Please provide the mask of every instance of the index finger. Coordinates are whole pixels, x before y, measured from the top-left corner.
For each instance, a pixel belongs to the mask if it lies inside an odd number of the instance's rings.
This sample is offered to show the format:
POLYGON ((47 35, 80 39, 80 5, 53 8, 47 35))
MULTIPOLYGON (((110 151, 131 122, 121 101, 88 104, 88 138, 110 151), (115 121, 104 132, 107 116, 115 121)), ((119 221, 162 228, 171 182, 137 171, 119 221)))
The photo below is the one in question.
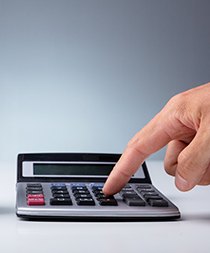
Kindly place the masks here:
POLYGON ((139 132, 131 139, 121 157, 113 169, 108 178, 104 186, 103 190, 106 195, 111 195, 116 193, 120 191, 123 187, 129 180, 132 175, 136 172, 139 167, 148 156, 153 153, 157 151, 163 147, 172 140, 167 131, 166 131, 168 127, 166 125, 165 120, 161 121, 161 113, 159 113, 139 132))

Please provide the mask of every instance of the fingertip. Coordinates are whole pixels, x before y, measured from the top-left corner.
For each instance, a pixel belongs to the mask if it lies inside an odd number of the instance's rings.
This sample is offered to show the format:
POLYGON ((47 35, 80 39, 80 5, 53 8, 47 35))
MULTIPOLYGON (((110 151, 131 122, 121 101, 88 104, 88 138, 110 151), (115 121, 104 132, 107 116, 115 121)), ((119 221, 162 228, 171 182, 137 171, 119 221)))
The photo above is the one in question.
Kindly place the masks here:
POLYGON ((102 190, 105 196, 110 196, 111 194, 112 193, 108 190, 107 190, 106 186, 105 188, 104 186, 102 190))
POLYGON ((102 187, 102 192, 103 190, 104 195, 108 196, 110 193, 108 188, 107 190, 106 184, 105 182, 103 189, 102 187))
POLYGON ((108 196, 113 195, 120 191, 120 187, 115 183, 115 185, 113 185, 109 182, 106 182, 104 185, 103 189, 102 190, 104 194, 104 195, 108 196))

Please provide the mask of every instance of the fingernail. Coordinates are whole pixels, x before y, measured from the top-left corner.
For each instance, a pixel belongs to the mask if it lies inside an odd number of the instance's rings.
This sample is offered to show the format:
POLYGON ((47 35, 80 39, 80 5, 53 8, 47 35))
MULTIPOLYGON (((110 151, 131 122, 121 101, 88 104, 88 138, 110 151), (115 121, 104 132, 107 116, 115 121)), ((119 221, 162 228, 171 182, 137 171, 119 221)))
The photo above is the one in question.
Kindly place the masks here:
POLYGON ((178 174, 177 174, 175 179, 175 183, 178 189, 182 191, 186 191, 192 188, 189 182, 182 177, 178 174))

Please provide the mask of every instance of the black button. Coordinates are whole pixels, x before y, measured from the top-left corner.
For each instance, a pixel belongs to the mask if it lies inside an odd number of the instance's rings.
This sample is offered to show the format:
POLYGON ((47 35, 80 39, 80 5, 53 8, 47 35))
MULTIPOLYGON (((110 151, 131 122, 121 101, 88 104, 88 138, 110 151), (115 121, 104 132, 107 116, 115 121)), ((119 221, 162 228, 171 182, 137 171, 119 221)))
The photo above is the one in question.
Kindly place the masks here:
MULTIPOLYGON (((103 199, 107 197, 103 194, 97 194, 96 196, 97 200, 103 199)), ((111 198, 110 196, 109 198, 111 198)))
POLYGON ((35 183, 31 184, 32 183, 28 184, 27 183, 27 187, 41 187, 43 186, 39 183, 33 184, 35 183))
POLYGON ((136 194, 134 190, 123 190, 119 193, 124 194, 136 194))
POLYGON ((93 197, 89 194, 76 194, 74 195, 76 199, 79 198, 91 198, 93 197))
POLYGON ((146 199, 144 200, 149 201, 151 199, 158 200, 162 200, 163 198, 157 195, 158 196, 154 195, 148 195, 143 197, 146 199))
POLYGON ((105 196, 104 194, 102 195, 103 194, 99 195, 101 194, 97 195, 97 197, 96 197, 99 202, 102 198, 102 200, 110 199, 114 199, 114 196, 105 196))
POLYGON ((91 193, 87 190, 76 190, 78 191, 74 191, 74 196, 77 194, 89 194, 91 193))
POLYGON ((50 205, 72 205, 72 202, 70 198, 51 198, 50 201, 50 205))
POLYGON ((156 193, 154 190, 148 189, 141 190, 143 189, 139 190, 136 190, 141 194, 154 193, 156 193))
POLYGON ((122 188, 125 189, 131 189, 133 188, 129 185, 126 185, 122 188))
POLYGON ((155 197, 153 196, 159 196, 159 194, 158 194, 154 192, 155 193, 149 193, 143 194, 143 197, 146 198, 151 196, 155 197))
POLYGON ((65 190, 66 192, 67 188, 66 186, 53 186, 52 185, 51 190, 57 190, 55 191, 60 190, 65 190))
POLYGON ((60 194, 54 193, 53 196, 55 198, 70 198, 70 195, 68 194, 60 194))
POLYGON ((123 193, 122 196, 124 198, 140 198, 135 192, 133 193, 123 193))
POLYGON ((76 199, 78 205, 91 205, 91 206, 95 205, 95 201, 91 198, 80 198, 76 199))
POLYGON ((42 189, 42 186, 27 186, 26 189, 42 189))
POLYGON ((68 194, 68 190, 52 190, 52 194, 68 194))
POLYGON ((35 186, 31 187, 28 187, 27 185, 26 190, 31 190, 42 191, 44 189, 40 186, 34 187, 35 186))
POLYGON ((133 191, 134 192, 129 193, 131 192, 127 193, 123 193, 122 196, 125 203, 130 206, 145 206, 145 204, 146 204, 144 200, 143 200, 133 191))
POLYGON ((153 188, 149 185, 147 185, 141 184, 143 185, 139 185, 135 188, 138 189, 149 189, 153 188))
POLYGON ((92 190, 93 192, 96 191, 100 191, 104 188, 101 186, 92 186, 92 190))
POLYGON ((149 199, 148 203, 152 206, 157 207, 168 207, 168 202, 166 200, 162 199, 158 200, 154 199, 149 199))
POLYGON ((73 192, 81 190, 88 190, 86 186, 73 186, 71 187, 72 191, 73 192))
POLYGON ((94 192, 95 197, 96 196, 100 195, 104 195, 103 191, 102 190, 98 191, 100 190, 94 192))
POLYGON ((109 197, 105 198, 99 199, 99 204, 102 206, 117 206, 118 205, 117 201, 113 198, 107 198, 109 197))
POLYGON ((124 200, 124 201, 127 205, 132 206, 145 206, 146 205, 145 201, 140 198, 127 198, 125 199, 124 200))
POLYGON ((41 190, 27 190, 27 194, 42 194, 44 192, 41 190))

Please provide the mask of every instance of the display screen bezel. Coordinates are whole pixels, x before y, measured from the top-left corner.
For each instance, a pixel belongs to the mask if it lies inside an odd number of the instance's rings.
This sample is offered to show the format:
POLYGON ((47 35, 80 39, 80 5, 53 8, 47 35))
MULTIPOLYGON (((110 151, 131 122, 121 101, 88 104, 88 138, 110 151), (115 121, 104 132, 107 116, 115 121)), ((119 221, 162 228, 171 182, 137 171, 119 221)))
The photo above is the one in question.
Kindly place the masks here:
MULTIPOLYGON (((73 182, 73 181, 77 182, 79 181, 90 182, 94 180, 96 182, 106 182, 107 176, 82 176, 65 177, 63 176, 51 176, 47 177, 39 176, 41 177, 35 176, 30 176, 32 175, 25 176, 23 172, 24 164, 27 163, 47 163, 51 162, 56 163, 98 163, 98 164, 105 163, 109 163, 116 164, 122 154, 118 154, 84 153, 24 153, 18 155, 18 163, 17 178, 17 182, 58 182, 73 182)), ((151 183, 151 181, 147 168, 145 161, 140 167, 138 171, 131 178, 129 182, 146 183, 151 183), (144 177, 138 175, 141 170, 144 176, 144 177)))

